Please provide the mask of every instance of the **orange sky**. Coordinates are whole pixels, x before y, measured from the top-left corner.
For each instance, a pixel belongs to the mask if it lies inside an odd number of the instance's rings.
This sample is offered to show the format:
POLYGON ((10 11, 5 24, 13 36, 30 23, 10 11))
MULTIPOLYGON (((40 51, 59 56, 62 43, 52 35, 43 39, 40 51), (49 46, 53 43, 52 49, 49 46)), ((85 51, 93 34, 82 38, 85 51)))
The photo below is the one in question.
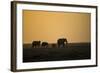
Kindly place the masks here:
POLYGON ((71 43, 74 42, 90 42, 90 37, 91 33, 90 35, 91 31, 90 33, 91 30, 90 28, 91 26, 90 27, 91 22, 90 24, 91 20, 90 22, 91 15, 88 13, 79 13, 63 12, 58 12, 42 11, 35 11, 27 10, 23 10, 23 43, 30 43, 34 40, 46 41, 50 43, 56 43, 57 39, 60 38, 66 38, 69 40, 67 41, 71 43))

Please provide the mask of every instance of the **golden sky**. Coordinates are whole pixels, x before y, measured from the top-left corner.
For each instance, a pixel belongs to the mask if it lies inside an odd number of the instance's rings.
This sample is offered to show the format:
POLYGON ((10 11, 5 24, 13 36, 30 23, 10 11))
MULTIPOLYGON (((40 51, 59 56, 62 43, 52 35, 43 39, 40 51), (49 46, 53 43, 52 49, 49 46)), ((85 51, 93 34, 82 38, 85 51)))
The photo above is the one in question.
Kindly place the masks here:
POLYGON ((34 40, 46 41, 50 43, 56 43, 57 39, 60 38, 67 38, 68 42, 72 43, 73 42, 90 42, 91 32, 91 28, 90 24, 92 23, 90 23, 91 15, 88 13, 83 13, 67 12, 59 12, 43 11, 27 10, 23 10, 23 43, 30 43, 34 40))

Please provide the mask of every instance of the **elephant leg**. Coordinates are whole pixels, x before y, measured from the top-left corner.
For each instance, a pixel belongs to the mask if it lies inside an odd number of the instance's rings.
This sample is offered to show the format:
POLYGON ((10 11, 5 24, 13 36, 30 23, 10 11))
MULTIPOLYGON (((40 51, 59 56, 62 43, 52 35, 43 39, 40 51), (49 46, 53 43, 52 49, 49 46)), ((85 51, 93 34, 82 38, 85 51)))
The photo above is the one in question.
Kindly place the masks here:
POLYGON ((62 48, 64 44, 60 43, 59 46, 61 48, 62 48))
POLYGON ((35 44, 33 44, 32 47, 35 48, 35 44))

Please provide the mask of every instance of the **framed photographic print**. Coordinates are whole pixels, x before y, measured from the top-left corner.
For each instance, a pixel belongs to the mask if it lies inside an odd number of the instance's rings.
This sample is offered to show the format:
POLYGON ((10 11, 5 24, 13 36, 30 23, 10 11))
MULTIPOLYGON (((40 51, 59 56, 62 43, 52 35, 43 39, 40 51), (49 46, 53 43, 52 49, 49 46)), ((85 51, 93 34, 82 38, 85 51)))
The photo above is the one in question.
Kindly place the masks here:
POLYGON ((79 5, 67 4, 47 3, 34 2, 16 1, 12 1, 11 4, 11 71, 21 71, 40 70, 60 69, 69 68, 89 67, 96 67, 97 65, 97 6, 79 5))

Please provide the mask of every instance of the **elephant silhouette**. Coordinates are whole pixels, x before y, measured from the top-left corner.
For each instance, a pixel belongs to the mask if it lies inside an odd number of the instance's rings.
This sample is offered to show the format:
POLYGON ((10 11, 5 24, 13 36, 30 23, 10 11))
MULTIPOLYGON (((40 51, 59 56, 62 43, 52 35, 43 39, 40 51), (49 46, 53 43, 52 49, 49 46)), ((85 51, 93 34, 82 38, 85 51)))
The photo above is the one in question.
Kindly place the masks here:
POLYGON ((33 41, 32 43, 32 47, 36 48, 40 47, 41 41, 33 41))
POLYGON ((42 47, 46 47, 44 48, 48 47, 48 42, 42 42, 41 46, 42 44, 42 47))
POLYGON ((67 47, 68 42, 66 38, 61 38, 57 40, 58 47, 63 48, 63 47, 67 47))

